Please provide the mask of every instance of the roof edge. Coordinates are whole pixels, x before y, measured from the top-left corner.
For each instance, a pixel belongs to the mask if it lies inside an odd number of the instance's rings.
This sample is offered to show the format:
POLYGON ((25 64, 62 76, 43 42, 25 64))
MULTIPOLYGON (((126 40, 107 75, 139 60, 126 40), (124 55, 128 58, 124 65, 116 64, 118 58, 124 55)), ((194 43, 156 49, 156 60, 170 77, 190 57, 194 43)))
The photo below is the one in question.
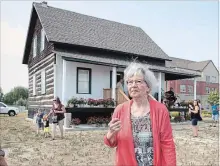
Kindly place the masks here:
POLYGON ((165 59, 161 58, 153 57, 148 56, 139 54, 134 54, 126 52, 116 50, 108 49, 101 48, 97 47, 94 47, 82 45, 73 44, 61 42, 56 41, 52 40, 48 41, 50 42, 58 45, 64 44, 62 45, 76 46, 90 48, 100 50, 109 51, 114 53, 114 52, 123 54, 132 55, 146 57, 155 59, 159 60, 172 61, 169 59, 165 59))

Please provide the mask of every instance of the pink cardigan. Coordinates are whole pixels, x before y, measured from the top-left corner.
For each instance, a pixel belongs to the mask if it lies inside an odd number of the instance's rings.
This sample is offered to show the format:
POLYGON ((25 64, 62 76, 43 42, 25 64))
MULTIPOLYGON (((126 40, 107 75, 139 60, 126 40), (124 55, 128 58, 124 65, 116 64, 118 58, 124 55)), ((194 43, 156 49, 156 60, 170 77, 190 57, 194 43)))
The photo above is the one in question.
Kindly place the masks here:
MULTIPOLYGON (((172 129, 171 127, 169 113, 166 107, 162 104, 156 101, 151 99, 149 100, 150 106, 150 114, 152 127, 153 139, 153 148, 154 152, 153 165, 156 166, 176 166, 176 154, 175 145, 173 140, 172 129)), ((134 149, 133 138, 131 124, 130 116, 131 104, 134 102, 131 100, 117 106, 113 114, 112 118, 118 118, 121 120, 121 124, 122 128, 116 136, 116 141, 112 144, 107 138, 105 134, 104 138, 104 143, 110 147, 117 147, 116 151, 115 166, 137 166, 134 149)))

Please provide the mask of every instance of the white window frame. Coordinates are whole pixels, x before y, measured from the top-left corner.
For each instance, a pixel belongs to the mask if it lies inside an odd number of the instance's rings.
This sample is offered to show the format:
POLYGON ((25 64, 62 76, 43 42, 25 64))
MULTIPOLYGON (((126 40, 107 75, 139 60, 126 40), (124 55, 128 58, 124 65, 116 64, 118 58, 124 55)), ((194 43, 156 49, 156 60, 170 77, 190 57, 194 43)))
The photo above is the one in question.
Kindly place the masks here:
POLYGON ((41 72, 41 94, 45 94, 46 92, 46 73, 44 68, 41 72))
POLYGON ((206 87, 205 91, 206 89, 206 94, 210 94, 210 89, 211 88, 207 87, 206 87))
POLYGON ((186 85, 180 85, 180 90, 181 93, 185 93, 186 91, 186 85), (184 87, 185 90, 184 91, 181 87, 184 87))
POLYGON ((41 30, 41 40, 40 47, 40 51, 43 51, 45 48, 45 33, 43 27, 41 30))
POLYGON ((211 77, 210 76, 206 76, 206 82, 210 83, 211 79, 211 77))
POLYGON ((188 85, 188 93, 191 94, 193 93, 193 86, 192 85, 188 85))
POLYGON ((33 78, 33 96, 37 95, 36 94, 36 75, 34 73, 33 78))
POLYGON ((212 83, 216 83, 216 76, 212 76, 212 80, 211 81, 212 83))
POLYGON ((36 34, 33 40, 33 58, 36 57, 37 53, 37 36, 36 34))

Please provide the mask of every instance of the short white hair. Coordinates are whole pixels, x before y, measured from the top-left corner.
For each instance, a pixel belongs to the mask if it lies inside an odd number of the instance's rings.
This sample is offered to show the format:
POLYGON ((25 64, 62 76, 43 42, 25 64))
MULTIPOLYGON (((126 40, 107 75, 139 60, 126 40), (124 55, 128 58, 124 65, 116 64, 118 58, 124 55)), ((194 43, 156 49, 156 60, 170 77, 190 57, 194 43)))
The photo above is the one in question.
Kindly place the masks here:
POLYGON ((158 82, 153 72, 150 70, 148 65, 142 64, 136 62, 132 62, 124 71, 124 80, 127 82, 129 78, 134 76, 136 75, 143 76, 144 79, 150 89, 151 90, 155 88, 157 86, 158 82))

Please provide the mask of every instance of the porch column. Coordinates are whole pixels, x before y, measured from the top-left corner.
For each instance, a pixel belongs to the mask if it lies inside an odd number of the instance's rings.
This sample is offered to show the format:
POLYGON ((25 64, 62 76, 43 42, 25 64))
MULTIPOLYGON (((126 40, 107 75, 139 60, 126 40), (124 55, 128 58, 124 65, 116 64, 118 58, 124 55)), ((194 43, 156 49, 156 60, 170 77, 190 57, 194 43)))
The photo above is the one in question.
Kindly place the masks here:
POLYGON ((161 102, 161 93, 162 79, 162 75, 160 71, 158 74, 158 79, 159 83, 158 88, 158 101, 161 102))
POLYGON ((114 99, 116 99, 116 89, 117 79, 116 81, 117 76, 116 67, 113 67, 112 70, 112 99, 116 100, 114 99))
POLYGON ((196 93, 197 89, 196 91, 197 80, 198 79, 194 78, 194 99, 195 101, 197 97, 196 93))
POLYGON ((56 64, 52 65, 54 66, 54 97, 58 96, 57 95, 57 90, 56 81, 57 83, 56 78, 57 74, 56 73, 56 64))
POLYGON ((66 60, 63 59, 63 66, 62 81, 62 102, 65 107, 67 103, 65 98, 66 92, 66 73, 67 75, 66 66, 66 60))

